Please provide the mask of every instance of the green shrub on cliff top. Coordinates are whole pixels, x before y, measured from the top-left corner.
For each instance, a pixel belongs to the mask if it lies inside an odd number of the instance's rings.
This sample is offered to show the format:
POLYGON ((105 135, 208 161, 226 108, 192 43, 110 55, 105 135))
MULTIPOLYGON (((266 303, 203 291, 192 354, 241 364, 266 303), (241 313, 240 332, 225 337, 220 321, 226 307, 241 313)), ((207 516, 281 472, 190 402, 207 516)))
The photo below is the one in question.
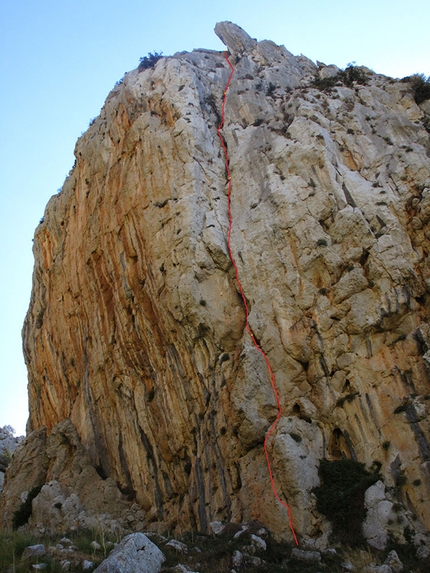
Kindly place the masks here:
POLYGON ((162 56, 162 52, 158 53, 158 52, 151 53, 151 52, 147 54, 149 55, 148 56, 142 57, 140 58, 140 62, 138 68, 140 71, 145 69, 152 68, 154 67, 156 63, 162 56))
POLYGON ((313 79, 312 87, 322 90, 329 90, 339 85, 343 85, 348 87, 352 87, 356 84, 367 85, 368 79, 362 68, 349 63, 348 65, 344 70, 340 70, 335 76, 327 77, 322 79, 318 75, 313 79))
POLYGON ((412 90, 415 102, 419 104, 430 98, 430 77, 426 78, 425 74, 416 74, 403 78, 402 81, 405 82, 410 83, 412 90))

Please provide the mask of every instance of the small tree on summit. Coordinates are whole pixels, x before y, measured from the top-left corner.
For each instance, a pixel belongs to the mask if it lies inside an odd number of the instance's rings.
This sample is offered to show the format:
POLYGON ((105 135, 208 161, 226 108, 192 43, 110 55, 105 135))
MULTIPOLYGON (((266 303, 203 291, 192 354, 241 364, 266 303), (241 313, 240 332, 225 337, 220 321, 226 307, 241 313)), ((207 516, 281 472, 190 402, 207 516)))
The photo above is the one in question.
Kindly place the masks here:
POLYGON ((159 52, 153 52, 155 53, 148 52, 148 56, 142 57, 140 58, 140 62, 138 68, 140 71, 145 69, 152 68, 153 68, 158 60, 162 58, 162 52, 158 53, 159 52))

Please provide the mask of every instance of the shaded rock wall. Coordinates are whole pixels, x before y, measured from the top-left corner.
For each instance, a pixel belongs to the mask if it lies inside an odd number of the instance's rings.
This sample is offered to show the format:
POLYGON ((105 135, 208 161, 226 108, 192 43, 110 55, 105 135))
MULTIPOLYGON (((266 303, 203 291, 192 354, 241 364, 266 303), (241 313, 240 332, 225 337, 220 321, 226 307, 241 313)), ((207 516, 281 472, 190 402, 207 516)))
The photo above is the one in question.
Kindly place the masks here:
MULTIPOLYGON (((131 71, 110 93, 98 118, 76 144, 76 163, 61 192, 50 200, 34 241, 35 264, 31 304, 24 327, 24 349, 29 372, 30 430, 51 432, 58 423, 69 418, 101 479, 113 479, 125 498, 143 508, 146 525, 206 529, 209 521, 261 519, 279 535, 288 536, 286 512, 273 498, 262 448, 264 437, 277 412, 265 365, 244 331, 244 312, 227 252, 227 199, 224 160, 216 130, 229 69, 222 53, 200 50, 161 59, 153 69, 131 71)), ((234 26, 224 23, 216 29, 228 44, 236 71, 228 94, 224 132, 228 146, 232 176, 233 248, 250 308, 250 325, 273 365, 284 414, 270 445, 277 487, 290 504, 299 535, 321 536, 328 528, 315 510, 312 489, 318 482, 318 460, 346 456, 368 464, 380 461, 387 491, 428 529, 429 525, 430 452, 428 412, 430 331, 428 327, 430 183, 428 116, 414 101, 408 85, 363 69, 367 83, 342 84, 325 91, 313 86, 314 77, 332 75, 334 70, 293 55, 270 41, 256 42, 234 26)))
POLYGON ((120 491, 113 479, 99 476, 79 438, 76 429, 68 418, 55 425, 48 437, 45 428, 31 432, 17 450, 8 469, 4 493, 1 500, 3 524, 8 525, 13 523, 15 515, 34 487, 43 486, 40 492, 33 501, 29 525, 37 532, 50 535, 54 533, 65 532, 78 528, 93 529, 99 528, 115 533, 126 531, 132 522, 135 529, 143 529, 144 514, 137 505, 129 503, 120 491))

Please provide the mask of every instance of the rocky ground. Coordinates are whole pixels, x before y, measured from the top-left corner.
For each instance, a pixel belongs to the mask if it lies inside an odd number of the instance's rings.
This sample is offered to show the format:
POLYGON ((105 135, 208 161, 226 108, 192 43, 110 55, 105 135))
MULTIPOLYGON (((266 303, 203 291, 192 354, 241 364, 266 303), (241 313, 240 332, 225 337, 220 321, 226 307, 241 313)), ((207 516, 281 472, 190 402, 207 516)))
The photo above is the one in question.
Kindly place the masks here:
POLYGON ((430 560, 417 557, 410 547, 400 545, 382 552, 361 548, 348 549, 334 546, 318 552, 310 541, 305 546, 293 547, 284 542, 277 542, 266 528, 257 522, 246 524, 225 524, 213 522, 211 535, 194 534, 188 533, 178 539, 155 533, 134 533, 114 542, 104 536, 102 531, 73 532, 68 536, 47 539, 34 537, 32 544, 26 534, 2 534, 0 540, 0 569, 2 573, 31 571, 62 572, 132 573, 137 570, 147 573, 281 573, 425 573, 429 571, 430 560), (15 566, 12 562, 13 554, 15 559, 15 566))

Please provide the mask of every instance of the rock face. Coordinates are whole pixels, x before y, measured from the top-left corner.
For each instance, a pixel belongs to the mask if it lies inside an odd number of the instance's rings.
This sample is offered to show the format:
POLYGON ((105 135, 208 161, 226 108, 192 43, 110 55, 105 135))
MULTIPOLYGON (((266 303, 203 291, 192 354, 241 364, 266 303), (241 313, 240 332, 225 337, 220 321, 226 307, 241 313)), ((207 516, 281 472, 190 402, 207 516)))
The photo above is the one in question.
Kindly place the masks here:
POLYGON ((0 428, 0 493, 3 488, 5 472, 11 460, 13 454, 16 449, 20 443, 23 439, 23 436, 17 437, 14 436, 14 429, 9 426, 5 426, 2 428, 0 428))
MULTIPOLYGON (((84 452, 101 482, 112 484, 144 513, 146 526, 206 530, 210 521, 246 521, 258 518, 280 536, 289 537, 287 512, 273 497, 261 442, 278 412, 265 363, 244 329, 244 310, 227 250, 228 214, 225 164, 217 132, 224 89, 230 71, 223 53, 198 50, 160 59, 153 68, 132 71, 111 91, 99 116, 75 146, 76 163, 59 194, 51 198, 34 240, 35 265, 32 298, 23 333, 29 375, 30 431, 45 435, 46 445, 63 422, 76 437, 71 447, 84 452)), ((430 328, 428 324, 430 279, 430 148, 427 113, 415 103, 409 85, 360 68, 357 79, 340 78, 337 86, 321 89, 338 71, 293 54, 269 41, 257 42, 228 22, 216 26, 229 48, 235 71, 227 97, 223 133, 228 145, 232 183, 232 246, 250 310, 249 323, 272 365, 284 413, 268 445, 278 490, 289 503, 298 535, 322 537, 329 528, 316 510, 312 488, 318 485, 318 460, 350 457, 369 465, 379 460, 387 494, 424 529, 430 527, 430 483, 429 406, 430 328)), ((20 476, 26 475, 24 456, 7 481, 2 503, 17 503, 20 476)), ((50 460, 43 481, 57 481, 66 499, 72 492, 50 460)))
POLYGON ((37 532, 48 535, 78 529, 92 529, 101 528, 116 534, 128 528, 132 522, 135 527, 142 530, 144 515, 138 506, 133 506, 125 499, 112 478, 100 477, 81 443, 75 427, 68 418, 55 426, 47 437, 45 429, 32 432, 16 452, 8 469, 6 485, 2 500, 3 522, 11 524, 14 515, 33 487, 42 486, 41 491, 33 501, 30 524, 37 532))

